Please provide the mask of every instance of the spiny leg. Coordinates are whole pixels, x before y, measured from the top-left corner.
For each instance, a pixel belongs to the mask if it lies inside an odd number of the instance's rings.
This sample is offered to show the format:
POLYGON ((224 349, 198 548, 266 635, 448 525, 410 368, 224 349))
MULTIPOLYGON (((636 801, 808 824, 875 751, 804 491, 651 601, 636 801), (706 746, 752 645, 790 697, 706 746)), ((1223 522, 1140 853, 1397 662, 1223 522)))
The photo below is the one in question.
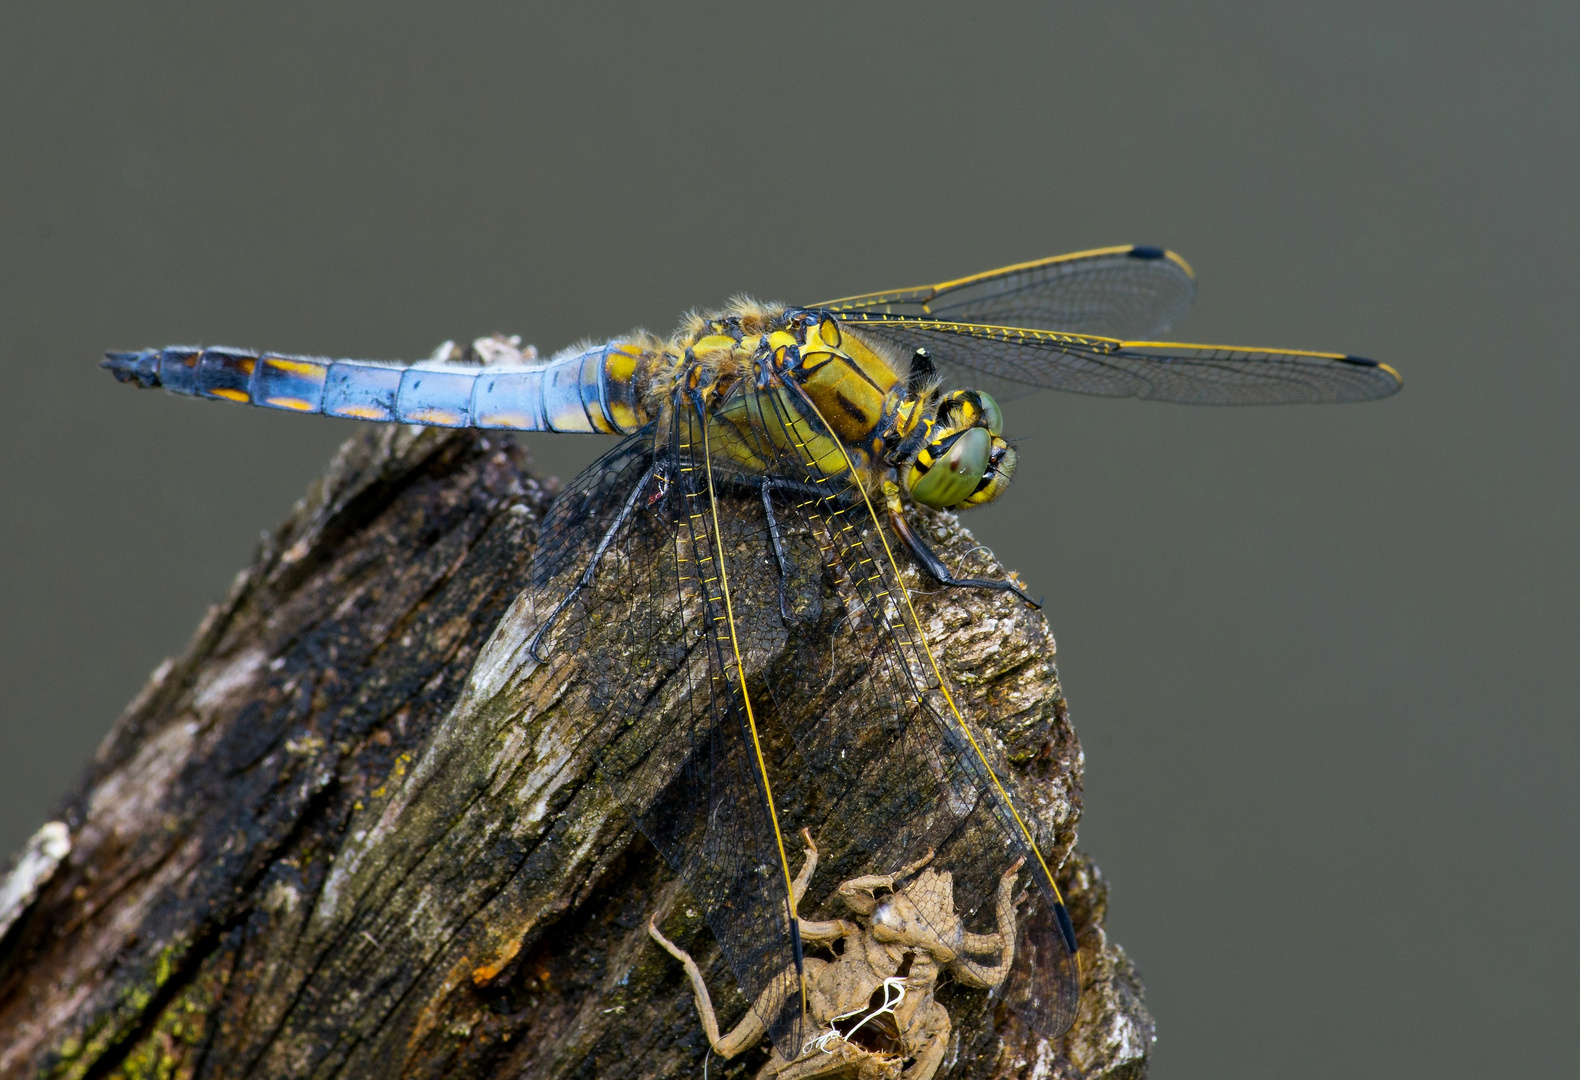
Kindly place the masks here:
POLYGON ((765 479, 761 486, 761 497, 764 508, 771 544, 779 570, 778 593, 781 618, 786 625, 791 624, 792 618, 788 607, 785 589, 785 582, 790 572, 787 557, 784 550, 781 530, 774 512, 771 492, 775 486, 773 479, 765 479))
POLYGON ((791 577, 792 569, 789 556, 785 548, 783 527, 773 507, 773 491, 801 496, 805 499, 821 499, 826 497, 826 493, 815 486, 778 477, 764 477, 757 485, 764 508, 771 545, 779 572, 778 592, 781 618, 787 626, 797 619, 790 610, 786 593, 786 581, 791 577))
POLYGON ((962 578, 954 576, 944 563, 911 528, 903 514, 897 507, 891 506, 888 515, 891 526, 923 569, 932 577, 945 586, 983 588, 1011 592, 1034 608, 1040 608, 1041 604, 1034 600, 1013 582, 1006 579, 962 578))
POLYGON ((538 651, 543 639, 563 612, 591 582, 601 561, 615 537, 629 518, 653 477, 658 467, 655 461, 643 474, 640 480, 635 484, 616 518, 600 540, 587 566, 576 583, 555 606, 533 637, 529 647, 529 654, 540 663, 547 659, 538 651))

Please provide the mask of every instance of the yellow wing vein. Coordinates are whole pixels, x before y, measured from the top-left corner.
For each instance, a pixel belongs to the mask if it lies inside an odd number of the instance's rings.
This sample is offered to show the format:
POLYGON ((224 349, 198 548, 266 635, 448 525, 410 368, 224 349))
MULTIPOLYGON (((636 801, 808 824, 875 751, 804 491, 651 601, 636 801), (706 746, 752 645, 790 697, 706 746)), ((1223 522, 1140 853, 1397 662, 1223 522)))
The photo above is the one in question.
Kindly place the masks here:
MULTIPOLYGON (((798 916, 792 873, 789 866, 765 760, 761 747, 740 651, 725 563, 711 460, 707 419, 702 419, 703 455, 716 553, 719 585, 724 600, 726 617, 741 698, 744 706, 754 754, 762 784, 784 877, 789 917, 793 934, 798 916)), ((803 1019, 807 1009, 807 991, 804 971, 797 956, 797 967, 801 985, 801 1004, 803 1019)))
MULTIPOLYGON (((1136 249, 1128 244, 1086 250, 1012 264, 935 284, 858 294, 821 302, 811 306, 819 309, 838 310, 843 307, 887 303, 914 303, 925 307, 932 300, 949 291, 1023 271, 1109 255, 1120 255, 1136 249)), ((1195 273, 1182 257, 1171 251, 1165 251, 1162 256, 1178 267, 1191 279, 1195 273)))
POLYGON ((1009 341, 1016 337, 1051 346, 1089 347, 1103 355, 1113 355, 1128 349, 1150 348, 1209 353, 1217 352, 1315 358, 1330 360, 1352 360, 1347 354, 1312 350, 1167 341, 1131 340, 1005 325, 972 323, 907 316, 879 314, 873 317, 863 317, 860 322, 880 326, 886 323, 917 330, 937 331, 998 341, 1009 341))

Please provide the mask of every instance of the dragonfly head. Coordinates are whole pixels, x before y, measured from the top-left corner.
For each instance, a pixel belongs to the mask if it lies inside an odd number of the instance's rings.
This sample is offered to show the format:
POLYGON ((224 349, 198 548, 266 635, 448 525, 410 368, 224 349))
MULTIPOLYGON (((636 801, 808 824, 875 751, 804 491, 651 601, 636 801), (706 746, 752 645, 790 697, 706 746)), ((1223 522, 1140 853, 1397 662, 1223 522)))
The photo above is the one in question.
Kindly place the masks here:
POLYGON ((974 390, 958 390, 940 397, 932 418, 926 422, 926 438, 907 470, 907 487, 914 501, 936 509, 965 509, 994 500, 1006 489, 1016 464, 1016 454, 1001 434, 1003 417, 999 406, 989 394, 974 390))

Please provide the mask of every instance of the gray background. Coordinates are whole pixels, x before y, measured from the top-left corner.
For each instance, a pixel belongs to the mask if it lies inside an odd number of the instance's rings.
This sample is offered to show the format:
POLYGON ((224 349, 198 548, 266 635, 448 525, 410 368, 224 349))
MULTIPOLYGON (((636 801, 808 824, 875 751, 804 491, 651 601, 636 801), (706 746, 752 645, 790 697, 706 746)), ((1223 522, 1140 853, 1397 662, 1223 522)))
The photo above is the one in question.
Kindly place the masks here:
MULTIPOLYGON (((94 367, 101 350, 200 341, 344 355, 416 358, 444 338, 516 330, 547 349, 640 324, 667 330, 681 310, 741 291, 795 302, 938 279, 1064 250, 1132 241, 1173 246, 1198 269, 1201 299, 1177 333, 1189 340, 1314 347, 1376 355, 1405 373, 1404 394, 1380 405, 1252 411, 1202 410, 1041 394, 1010 405, 1024 466, 1003 504, 971 515, 977 534, 1045 596, 1088 766, 1082 840, 1113 880, 1112 931, 1140 966, 1159 1025, 1155 1077, 1570 1075, 1576 1063, 1576 445, 1579 108, 1576 5, 1113 5, 1087 12, 1034 7, 692 7, 680 18, 633 6, 551 11, 501 4, 348 6, 4 5, 0 26, 0 455, 0 848, 13 849, 43 820, 151 668, 175 651, 350 428, 333 422, 132 392, 94 367)), ((530 443, 541 467, 568 476, 595 448, 540 436, 530 443)))

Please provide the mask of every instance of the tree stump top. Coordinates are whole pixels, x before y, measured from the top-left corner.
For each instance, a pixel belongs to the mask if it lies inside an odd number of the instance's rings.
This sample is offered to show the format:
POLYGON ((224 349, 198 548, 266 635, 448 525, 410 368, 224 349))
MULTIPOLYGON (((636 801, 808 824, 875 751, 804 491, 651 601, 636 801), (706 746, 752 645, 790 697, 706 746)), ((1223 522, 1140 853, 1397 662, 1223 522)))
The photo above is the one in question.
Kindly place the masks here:
MULTIPOLYGON (((163 663, 105 740, 81 786, 0 881, 0 1077, 660 1077, 696 1075, 707 1047, 681 970, 645 933, 654 910, 672 911, 666 930, 698 960, 726 1025, 745 1008, 701 919, 687 917, 682 887, 598 778, 587 740, 607 718, 588 714, 574 654, 522 668, 523 631, 545 600, 529 587, 528 566, 551 495, 512 443, 473 432, 385 427, 353 438, 205 620, 183 657, 163 663)), ((1008 596, 943 590, 922 596, 918 609, 963 696, 1010 765, 1010 778, 1048 836, 1080 944, 1083 992, 1078 1022, 1056 1046, 1039 1039, 984 993, 957 986, 939 992, 954 1030, 941 1077, 1143 1077, 1152 1028, 1133 969, 1103 930, 1107 888, 1094 864, 1073 848, 1080 807, 1081 750, 1067 716, 1044 618, 1008 596)), ((931 540, 952 563, 977 547, 950 514, 926 515, 931 540)), ((749 1075, 766 1054, 710 1063, 710 1074, 749 1075)))

